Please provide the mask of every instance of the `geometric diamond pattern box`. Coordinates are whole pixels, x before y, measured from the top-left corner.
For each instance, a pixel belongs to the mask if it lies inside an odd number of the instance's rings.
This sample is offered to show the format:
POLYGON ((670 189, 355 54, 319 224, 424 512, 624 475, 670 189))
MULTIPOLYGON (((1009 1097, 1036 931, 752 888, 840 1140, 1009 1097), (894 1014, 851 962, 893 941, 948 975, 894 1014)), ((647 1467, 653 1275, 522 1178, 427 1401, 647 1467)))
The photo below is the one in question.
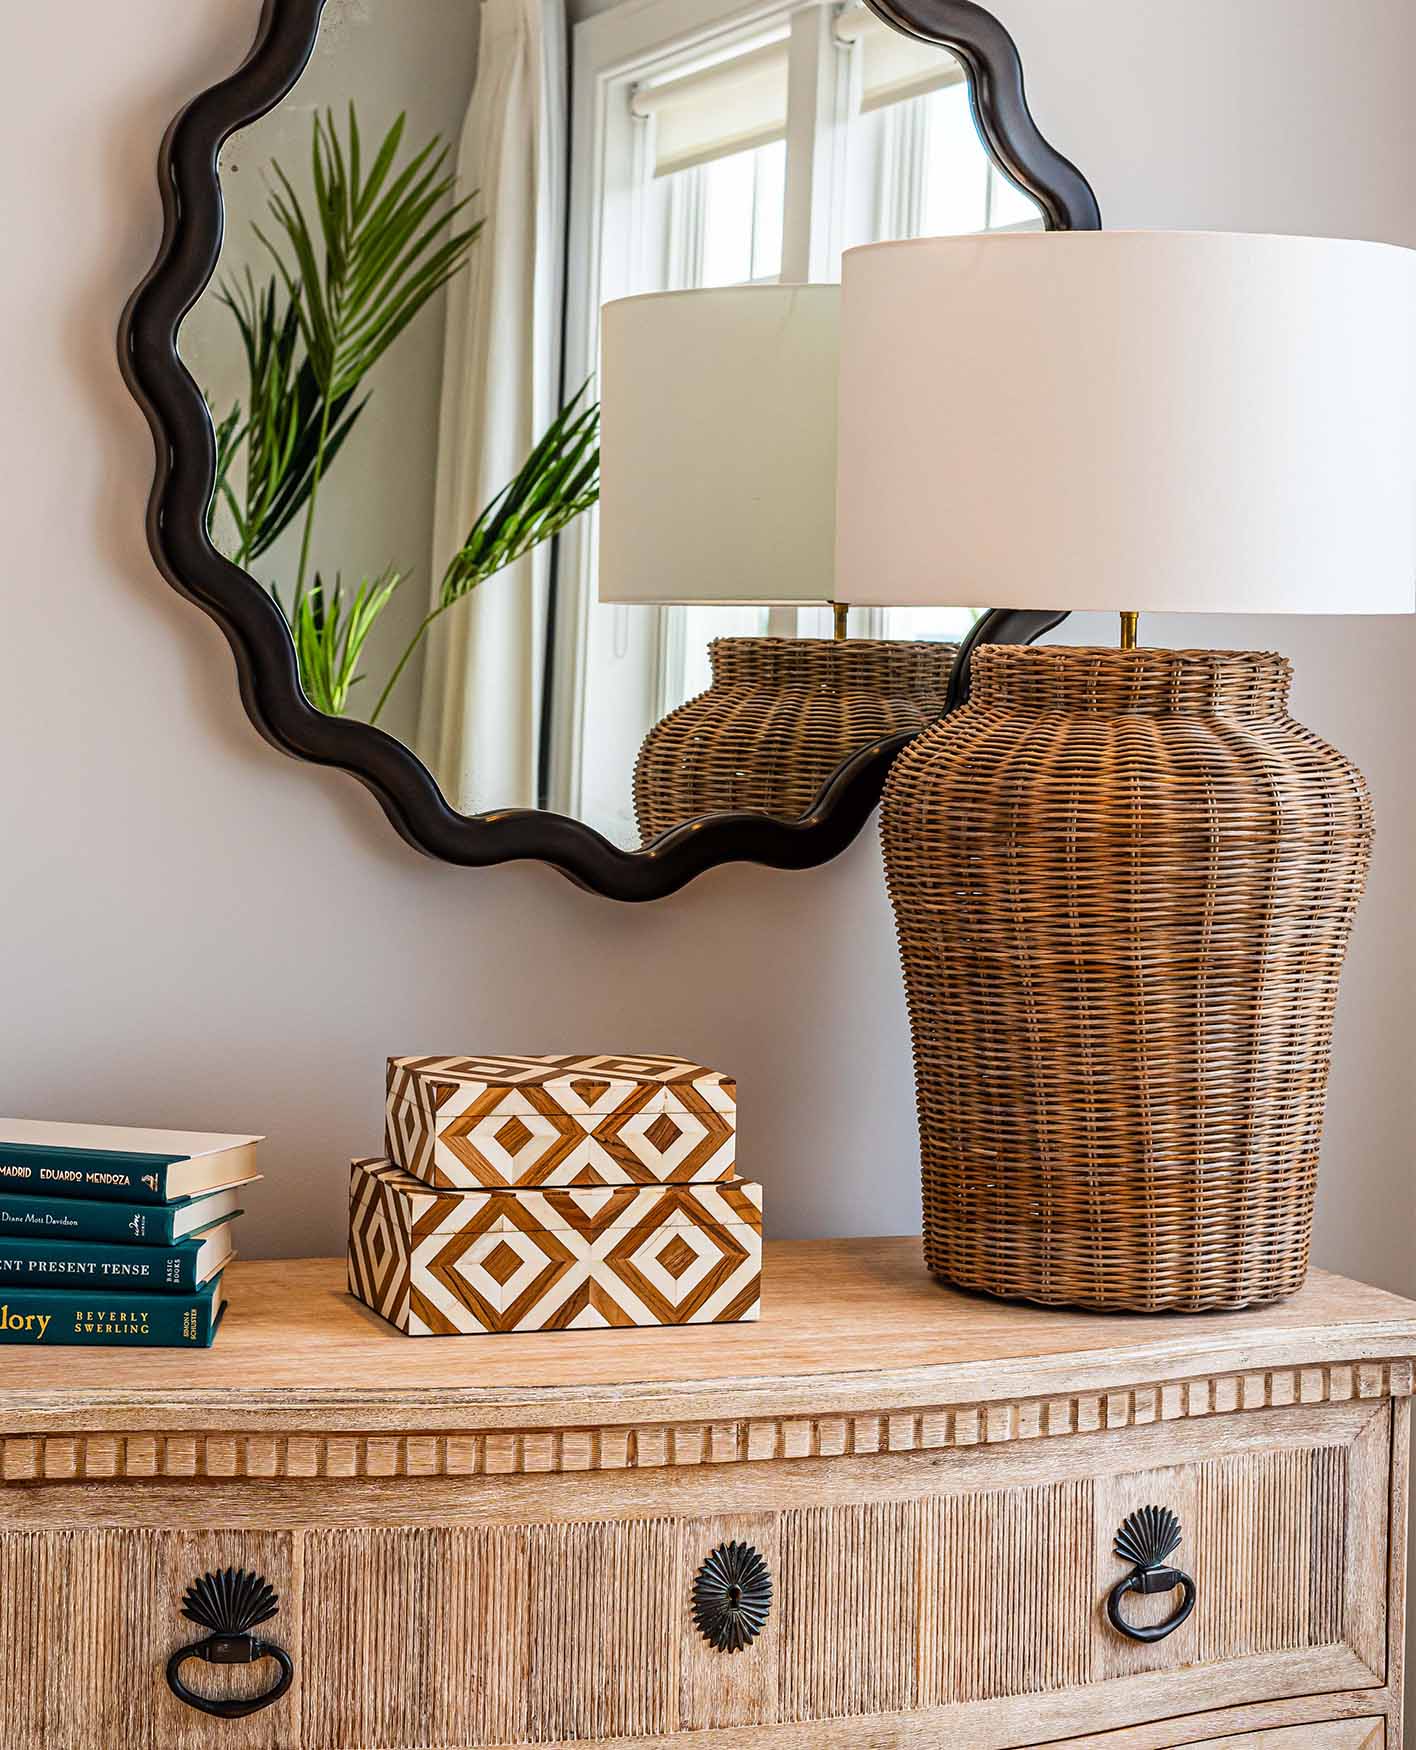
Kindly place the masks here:
POLYGON ((732 1078, 671 1057, 554 1056, 390 1057, 387 1078, 385 1153, 389 1160, 434 1187, 468 1189, 618 1186, 723 1182, 735 1179, 736 1089, 732 1078))
POLYGON ((411 1336, 739 1322, 759 1317, 761 1274, 761 1187, 740 1181, 686 1185, 583 1185, 535 1191, 435 1189, 387 1159, 353 1162, 350 1191, 349 1292, 411 1336))

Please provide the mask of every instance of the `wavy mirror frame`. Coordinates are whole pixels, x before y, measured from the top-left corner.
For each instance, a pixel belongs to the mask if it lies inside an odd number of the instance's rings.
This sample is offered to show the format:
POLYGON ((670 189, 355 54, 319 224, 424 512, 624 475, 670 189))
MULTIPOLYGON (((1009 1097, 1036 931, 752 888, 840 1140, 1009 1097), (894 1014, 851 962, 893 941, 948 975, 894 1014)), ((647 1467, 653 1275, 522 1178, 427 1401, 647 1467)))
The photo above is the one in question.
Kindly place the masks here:
MULTIPOLYGON (((401 837, 424 854, 460 865, 483 866, 519 859, 542 860, 591 891, 620 900, 641 901, 667 896, 710 867, 737 860, 790 869, 820 865, 853 840, 877 804, 891 761, 911 737, 896 734, 858 752, 834 775, 808 814, 789 822, 751 814, 721 814, 678 826, 639 850, 623 850, 592 828, 567 816, 521 808, 466 816, 449 807, 431 773, 411 750, 381 729, 319 713, 301 692, 292 640, 277 605, 249 574, 219 554, 207 536, 207 514, 215 473, 215 436, 203 397, 178 355, 178 328, 216 271, 224 227, 218 156, 227 137, 274 109, 295 86, 314 48, 325 0, 266 0, 255 44, 237 71, 187 104, 165 135, 158 164, 165 225, 157 258, 123 313, 119 349, 123 374, 153 430, 158 462, 146 520, 150 548, 167 582, 216 620, 232 648, 246 712, 265 739, 292 757, 348 771, 373 792, 401 837)), ((1083 175, 1043 139, 1026 105, 1019 52, 1000 20, 971 0, 867 0, 872 10, 895 29, 953 52, 965 67, 976 124, 999 166, 1040 205, 1048 229, 1100 229, 1099 204, 1083 175)), ((1066 616, 994 609, 979 619, 961 650, 950 689, 950 709, 967 694, 968 654, 978 642, 1029 642, 1066 616)))

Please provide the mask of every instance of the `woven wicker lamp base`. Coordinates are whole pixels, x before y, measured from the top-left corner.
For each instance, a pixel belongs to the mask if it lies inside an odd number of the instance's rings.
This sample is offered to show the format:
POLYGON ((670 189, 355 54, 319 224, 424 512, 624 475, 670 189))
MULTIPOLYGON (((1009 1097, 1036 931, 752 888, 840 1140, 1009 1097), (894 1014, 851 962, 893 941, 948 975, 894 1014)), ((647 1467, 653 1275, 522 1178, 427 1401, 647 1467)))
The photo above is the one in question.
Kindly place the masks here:
POLYGON ((969 1289, 1039 1302, 1112 1309, 1235 1309, 1293 1293, 1306 1274, 1335 999, 1353 917, 1366 879, 1372 834, 1369 794, 1357 768, 1287 715, 1290 664, 1275 654, 992 646, 975 651, 970 703, 920 736, 894 764, 881 813, 887 877, 897 917, 914 1044, 923 1164, 926 1261, 933 1272, 969 1289))
POLYGON ((833 640, 740 637, 716 639, 709 648, 713 685, 656 724, 642 744, 633 778, 637 824, 645 840, 701 815, 722 812, 756 812, 793 820, 805 814, 844 759, 886 736, 924 728, 942 713, 957 646, 952 644, 861 639, 833 640))

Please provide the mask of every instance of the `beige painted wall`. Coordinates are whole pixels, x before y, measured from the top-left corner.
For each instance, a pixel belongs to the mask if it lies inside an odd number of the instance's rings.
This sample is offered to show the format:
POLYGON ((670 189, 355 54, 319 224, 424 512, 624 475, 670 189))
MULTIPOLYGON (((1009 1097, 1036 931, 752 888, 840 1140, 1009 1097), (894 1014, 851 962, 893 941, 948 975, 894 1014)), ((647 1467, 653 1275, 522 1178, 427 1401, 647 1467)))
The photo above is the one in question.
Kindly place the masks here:
MULTIPOLYGON (((0 945, 0 1108, 29 1115, 268 1131, 267 1181, 252 1198, 243 1238, 251 1254, 339 1249, 347 1159, 378 1145, 381 1059, 389 1050, 674 1048, 738 1071, 743 1081, 743 1165, 766 1182, 774 1234, 911 1230, 917 1223, 914 1126, 903 1006, 873 830, 831 867, 795 876, 733 867, 647 909, 611 906, 532 866, 473 873, 426 863, 401 844, 351 779, 290 764, 258 740, 237 703, 230 657, 214 625, 160 582, 145 553, 140 512, 151 474, 150 440, 114 368, 113 331, 122 300, 149 260, 159 229, 152 161, 160 133, 181 101, 236 63, 254 27, 258 0, 131 0, 114 8, 8 7, 4 21, 8 149, 0 163, 5 239, 0 475, 6 483, 0 829, 4 922, 0 945)), ((1039 119, 1091 173, 1111 223, 1299 228, 1416 243, 1416 8, 1390 0, 998 0, 1022 42, 1039 119)), ((1416 1289, 1410 1234, 1415 941, 1407 903, 1416 859, 1416 791, 1410 767, 1416 623, 1156 625, 1158 637, 1281 645, 1298 661, 1300 713, 1360 761, 1376 789, 1381 843, 1345 986, 1326 1156, 1319 1257, 1399 1288, 1416 1289)))

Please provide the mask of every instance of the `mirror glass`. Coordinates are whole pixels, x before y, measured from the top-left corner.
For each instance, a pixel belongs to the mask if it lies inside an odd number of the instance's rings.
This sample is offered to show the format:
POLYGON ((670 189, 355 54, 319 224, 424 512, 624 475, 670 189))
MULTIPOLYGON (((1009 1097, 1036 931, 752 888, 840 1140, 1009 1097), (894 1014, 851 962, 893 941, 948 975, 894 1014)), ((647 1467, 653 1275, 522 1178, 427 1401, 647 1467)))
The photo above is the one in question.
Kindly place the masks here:
MULTIPOLYGON (((284 103, 227 142, 219 165, 227 215, 219 271, 181 327, 181 355, 208 401, 220 454, 211 538, 280 604, 295 641, 304 691, 318 710, 377 724, 415 750, 459 812, 541 807, 577 818, 629 849, 684 821, 726 810, 800 817, 849 752, 935 716, 970 609, 854 611, 842 630, 828 574, 778 591, 745 574, 710 601, 684 570, 632 598, 597 572, 600 306, 639 293, 837 280, 844 248, 889 237, 1042 227, 1038 209, 990 163, 974 130, 962 70, 946 52, 891 33, 858 3, 743 16, 719 0, 616 26, 613 11, 570 31, 559 8, 530 0, 328 0, 311 63, 284 103), (801 32, 816 33, 816 56, 788 52, 801 32), (817 82, 806 103, 791 79, 817 82), (819 117, 809 139, 794 118, 819 117)), ((684 549, 700 544, 735 512, 706 486, 677 509, 684 549)), ((657 416, 672 424, 696 417, 671 358, 655 367, 657 416)))

